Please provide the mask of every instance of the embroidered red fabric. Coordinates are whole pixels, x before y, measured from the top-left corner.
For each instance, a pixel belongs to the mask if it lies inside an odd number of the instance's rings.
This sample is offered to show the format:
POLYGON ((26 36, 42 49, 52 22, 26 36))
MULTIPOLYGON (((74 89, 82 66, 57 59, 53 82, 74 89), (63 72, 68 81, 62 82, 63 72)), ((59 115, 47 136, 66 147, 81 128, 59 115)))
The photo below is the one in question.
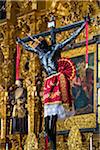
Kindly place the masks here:
POLYGON ((59 71, 58 73, 51 76, 47 78, 46 79, 44 82, 44 94, 43 99, 44 97, 44 103, 47 104, 62 103, 62 102, 64 103, 68 103, 70 106, 72 102, 72 97, 70 91, 70 81, 68 80, 72 80, 75 76, 76 71, 75 66, 71 60, 66 58, 65 58, 58 60, 58 71, 59 71))
POLYGON ((76 72, 76 68, 72 60, 68 58, 62 58, 58 60, 58 72, 60 72, 64 74, 65 76, 66 74, 66 78, 69 80, 72 80, 75 76, 76 72))
POLYGON ((61 103, 61 99, 60 84, 60 73, 56 74, 55 74, 47 78, 46 79, 44 82, 44 97, 43 95, 44 99, 44 103, 48 104, 55 103, 61 103))

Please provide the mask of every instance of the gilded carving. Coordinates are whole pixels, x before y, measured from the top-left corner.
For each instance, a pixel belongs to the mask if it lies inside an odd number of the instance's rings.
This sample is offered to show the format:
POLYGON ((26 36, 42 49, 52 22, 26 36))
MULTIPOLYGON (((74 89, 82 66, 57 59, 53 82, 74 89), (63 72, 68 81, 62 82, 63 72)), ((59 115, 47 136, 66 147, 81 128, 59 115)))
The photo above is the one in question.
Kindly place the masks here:
POLYGON ((1 139, 5 139, 6 133, 6 105, 8 98, 8 94, 2 86, 0 84, 0 107, 1 121, 1 138, 0 136, 1 139))
POLYGON ((74 126, 72 126, 71 130, 68 137, 68 150, 81 150, 82 144, 81 135, 79 129, 75 124, 74 126))
POLYGON ((62 130, 62 126, 63 126, 63 130, 70 130, 72 126, 77 125, 79 129, 80 128, 95 128, 96 126, 96 115, 93 113, 89 114, 81 115, 77 115, 65 120, 63 123, 63 121, 59 121, 57 125, 57 129, 61 131, 62 130))
POLYGON ((9 138, 11 142, 12 146, 11 150, 18 150, 19 149, 21 144, 20 135, 18 134, 13 134, 15 135, 10 135, 9 138))
POLYGON ((27 137, 24 147, 24 150, 37 150, 38 148, 38 142, 35 134, 34 133, 30 133, 27 137))
MULTIPOLYGON (((50 15, 54 14, 56 21, 56 27, 62 26, 78 21, 83 20, 83 16, 85 16, 88 12, 90 15, 90 17, 95 17, 95 21, 89 26, 89 38, 91 38, 95 35, 100 33, 99 29, 100 25, 99 22, 100 18, 99 14, 99 10, 95 2, 85 1, 86 2, 70 1, 63 1, 53 0, 48 8, 50 9, 34 11, 37 7, 37 0, 31 1, 19 1, 14 2, 7 0, 6 6, 7 10, 7 17, 8 21, 0 24, 0 30, 2 31, 0 37, 0 43, 1 47, 0 52, 0 88, 6 88, 6 93, 8 87, 12 85, 15 77, 14 72, 15 65, 16 37, 24 38, 27 33, 32 35, 49 29, 47 28, 47 24, 50 19, 50 15)), ((41 76, 41 72, 42 68, 41 69, 40 63, 36 55, 30 54, 21 48, 20 75, 24 80, 24 86, 27 87, 28 94, 27 97, 28 105, 27 103, 29 129, 27 138, 25 146, 29 146, 30 150, 34 147, 37 148, 39 145, 39 150, 44 148, 44 134, 42 131, 42 144, 38 144, 34 131, 38 134, 39 132, 39 122, 40 116, 39 112, 42 111, 43 116, 43 110, 41 107, 41 101, 40 97, 42 97, 41 91, 39 98, 36 90, 38 89, 36 79, 38 75, 41 76), (35 122, 35 117, 37 117, 37 122, 35 122), (35 145, 34 140, 36 140, 36 144, 35 145)), ((96 128, 96 117, 94 113, 93 114, 89 114, 72 117, 67 120, 63 122, 58 122, 57 127, 58 130, 70 130, 68 138, 68 144, 61 139, 57 141, 57 145, 59 150, 68 148, 68 146, 70 150, 80 149, 80 147, 83 144, 82 137, 79 131, 80 128, 96 128), (73 142, 73 145, 69 144, 73 142), (75 140, 78 139, 78 141, 75 140)), ((6 102, 3 100, 7 98, 7 92, 5 97, 1 91, 0 96, 0 109, 1 117, 6 117, 6 102)), ((15 135, 11 137, 12 145, 12 150, 18 150, 21 140, 19 135, 15 135)), ((57 34, 57 42, 59 42, 65 38, 70 36, 73 31, 67 31, 60 34, 61 35, 57 34)), ((73 42, 79 42, 85 39, 85 29, 80 36, 73 42)), ((2 131, 3 137, 6 133, 6 122, 7 121, 3 120, 3 129, 2 131)), ((84 53, 85 49, 86 48, 77 50, 77 56, 84 53)), ((89 53, 93 52, 94 46, 90 46, 89 49, 89 53)), ((89 134, 85 135, 87 143, 89 140, 89 134)), ((76 55, 72 51, 70 54, 73 58, 76 55)), ((62 57, 64 55, 69 57, 69 54, 65 53, 62 53, 62 57)), ((23 144, 25 138, 22 136, 23 144)), ((48 41, 50 42, 49 36, 48 41)), ((43 127, 43 122, 42 125, 43 127)), ((42 90, 42 86, 41 89, 42 90)))
POLYGON ((25 52, 21 54, 20 68, 20 74, 22 78, 24 78, 28 76, 29 72, 29 57, 30 57, 28 53, 29 52, 25 52))

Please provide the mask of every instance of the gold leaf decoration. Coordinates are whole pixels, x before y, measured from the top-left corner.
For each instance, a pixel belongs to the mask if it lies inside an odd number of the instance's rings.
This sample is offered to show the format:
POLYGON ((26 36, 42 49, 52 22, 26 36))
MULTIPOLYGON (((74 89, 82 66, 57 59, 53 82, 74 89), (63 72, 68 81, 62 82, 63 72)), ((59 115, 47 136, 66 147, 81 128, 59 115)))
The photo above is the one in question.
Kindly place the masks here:
POLYGON ((81 128, 96 128, 96 114, 95 113, 91 113, 91 114, 78 115, 71 117, 67 119, 63 122, 64 121, 58 121, 57 124, 57 130, 61 130, 60 131, 63 129, 64 130, 70 130, 72 126, 76 126, 75 125, 80 129, 81 128))
POLYGON ((29 135, 28 136, 26 140, 26 143, 24 147, 24 150, 37 150, 38 148, 38 142, 35 134, 33 133, 32 133, 29 135))
POLYGON ((72 127, 68 137, 68 150, 81 150, 82 144, 81 135, 79 130, 77 126, 75 125, 73 126, 72 127))

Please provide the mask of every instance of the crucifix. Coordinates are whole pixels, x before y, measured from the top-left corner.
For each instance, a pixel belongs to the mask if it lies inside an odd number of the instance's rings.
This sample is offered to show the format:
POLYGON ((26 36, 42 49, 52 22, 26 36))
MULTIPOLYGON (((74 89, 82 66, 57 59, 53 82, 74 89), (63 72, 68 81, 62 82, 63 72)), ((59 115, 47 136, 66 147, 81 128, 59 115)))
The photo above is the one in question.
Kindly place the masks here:
MULTIPOLYGON (((70 25, 67 25, 59 28, 55 28, 55 23, 54 16, 52 16, 51 20, 48 24, 48 27, 52 29, 49 30, 32 36, 28 35, 28 37, 22 39, 18 38, 17 37, 17 42, 22 45, 24 49, 30 52, 35 53, 37 54, 43 67, 43 68, 47 74, 47 77, 44 82, 44 93, 43 97, 44 101, 44 113, 45 127, 45 131, 47 135, 48 139, 52 144, 52 150, 56 150, 56 125, 57 119, 63 119, 67 117, 71 116, 75 114, 75 111, 67 112, 64 108, 62 104, 63 102, 67 102, 70 106, 72 103, 72 97, 70 93, 70 80, 74 79, 75 73, 75 67, 73 63, 70 59, 64 58, 60 58, 60 55, 63 48, 77 37, 82 31, 85 28, 86 24, 90 22, 91 20, 88 15, 83 21, 76 22, 70 25), (56 33, 60 33, 74 28, 78 28, 69 38, 59 43, 56 43, 56 33), (50 35, 51 37, 51 44, 49 45, 45 38, 45 37, 50 35), (62 82, 63 80, 65 87, 65 89, 63 89, 62 82), (30 42, 28 41, 32 41, 32 44, 26 44, 26 42, 30 42), (65 97, 61 92, 65 91, 65 97), (64 96, 64 101, 63 99, 64 96)), ((46 146, 46 150, 47 150, 47 144, 46 146)))

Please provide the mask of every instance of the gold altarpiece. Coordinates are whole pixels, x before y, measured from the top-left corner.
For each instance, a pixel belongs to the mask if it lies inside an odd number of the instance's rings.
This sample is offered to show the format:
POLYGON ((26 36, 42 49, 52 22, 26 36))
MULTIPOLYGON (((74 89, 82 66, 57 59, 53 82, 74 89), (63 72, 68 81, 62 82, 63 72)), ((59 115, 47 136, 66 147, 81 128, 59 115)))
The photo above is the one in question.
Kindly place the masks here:
MULTIPOLYGON (((88 6, 92 5, 90 6, 94 9, 89 13, 96 18, 98 13, 99 13, 98 8, 94 2, 88 3, 90 2, 68 2, 56 1, 54 0, 50 2, 46 1, 41 6, 36 0, 28 2, 20 1, 22 2, 11 1, 7 0, 6 4, 7 10, 7 19, 0 23, 0 46, 1 44, 0 57, 2 58, 0 64, 0 104, 1 126, 1 137, 0 141, 2 146, 2 150, 6 148, 5 145, 8 139, 12 145, 12 150, 19 149, 21 144, 24 145, 24 149, 34 150, 38 148, 39 149, 43 149, 44 143, 43 137, 45 136, 41 132, 39 144, 38 143, 36 136, 38 136, 39 130, 40 120, 40 116, 39 112, 41 107, 41 111, 43 112, 43 105, 39 107, 41 105, 36 94, 36 84, 35 80, 37 75, 41 76, 42 69, 38 58, 35 54, 31 54, 25 51, 21 48, 20 76, 24 79, 24 86, 27 87, 27 93, 28 125, 28 135, 20 136, 19 134, 13 135, 9 132, 6 136, 6 128, 7 130, 6 123, 7 112, 8 94, 8 88, 14 84, 15 78, 15 63, 16 41, 16 37, 18 36, 21 38, 25 37, 27 33, 32 35, 43 31, 48 30, 47 23, 50 18, 50 14, 53 13, 56 17, 56 26, 58 27, 66 25, 76 21, 82 20, 84 15, 89 11, 88 6), (25 65, 27 62, 29 59, 29 70, 25 69, 25 65), (77 14, 73 14, 73 10, 77 6, 77 14), (80 12, 81 9, 81 14, 80 12)), ((95 128, 96 124, 95 112, 96 108, 96 104, 94 104, 94 113, 85 115, 76 116, 69 119, 63 122, 58 123, 58 130, 66 130, 71 129, 71 130, 67 139, 69 141, 64 142, 62 135, 60 139, 62 143, 58 142, 58 148, 63 150, 65 146, 69 149, 73 150, 78 149, 80 150, 82 145, 81 133, 79 132, 79 128, 95 128), (78 139, 78 144, 75 140, 73 143, 73 137, 78 139), (74 144, 77 143, 77 145, 74 144)), ((99 29, 97 22, 95 21, 94 25, 89 28, 89 34, 90 38, 98 33, 99 29)), ((57 39, 58 42, 63 39, 67 37, 71 33, 70 31, 61 34, 57 39)), ((85 47, 81 49, 77 49, 75 55, 83 55, 85 47)), ((84 31, 75 42, 78 42, 84 39, 84 31)), ((68 53, 63 54, 69 57, 74 57, 73 50, 68 53)), ((92 52, 96 53, 95 44, 89 47, 90 52, 92 48, 92 52)), ((90 135, 91 137, 91 133, 87 133, 83 136, 85 136, 87 143, 90 135)), ((94 91, 96 98, 96 87, 94 91)), ((94 74, 96 76, 96 69, 94 74)), ((43 129, 43 122, 42 124, 42 131, 43 129)), ((40 92, 42 93, 42 87, 40 92)), ((96 54, 95 55, 95 61, 96 59, 96 54)), ((47 39, 49 42, 49 37, 47 39)), ((96 83, 94 83, 95 88, 96 83)), ((42 117, 44 116, 42 112, 42 117)))

